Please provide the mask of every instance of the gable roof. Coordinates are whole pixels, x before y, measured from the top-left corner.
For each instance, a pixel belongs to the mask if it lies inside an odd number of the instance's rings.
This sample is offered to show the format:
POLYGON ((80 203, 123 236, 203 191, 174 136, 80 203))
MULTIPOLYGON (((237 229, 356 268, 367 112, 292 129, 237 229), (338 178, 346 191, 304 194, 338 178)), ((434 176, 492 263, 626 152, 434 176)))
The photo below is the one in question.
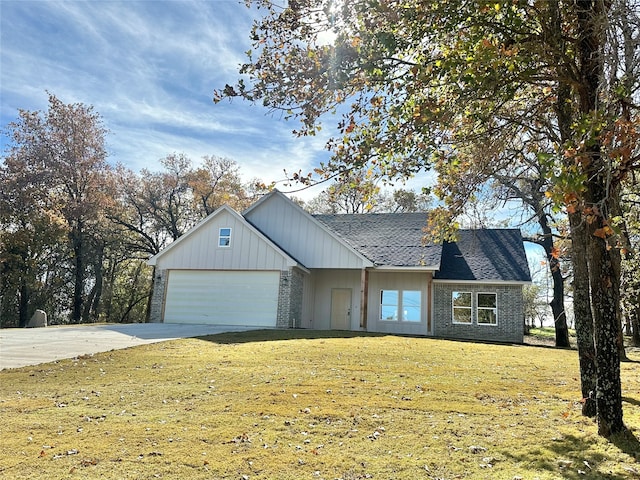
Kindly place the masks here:
POLYGON ((244 218, 291 256, 296 259, 307 268, 364 268, 373 266, 373 262, 343 238, 334 230, 318 220, 282 193, 275 189, 243 212, 244 218))
POLYGON ((500 281, 531 282, 531 278, 520 229, 475 229, 473 230, 459 230, 457 242, 451 242, 443 244, 441 264, 439 270, 433 278, 440 280, 500 281))
MULTIPOLYGON (((225 204, 206 217, 193 227, 158 253, 149 258, 147 262, 150 266, 155 266, 161 258, 171 254, 174 250, 179 250, 181 246, 189 243, 193 238, 197 238, 199 232, 206 232, 209 225, 214 223, 218 218, 227 215, 239 222, 245 228, 260 241, 267 245, 269 249, 287 265, 302 267, 297 260, 289 255, 246 220, 243 216, 225 204)), ((197 261, 202 263, 202 258, 197 261)))
POLYGON ((423 230, 426 225, 427 213, 418 213, 357 214, 312 215, 317 219, 339 235, 346 242, 378 266, 407 267, 420 267, 437 269, 440 264, 442 245, 425 244, 423 230))

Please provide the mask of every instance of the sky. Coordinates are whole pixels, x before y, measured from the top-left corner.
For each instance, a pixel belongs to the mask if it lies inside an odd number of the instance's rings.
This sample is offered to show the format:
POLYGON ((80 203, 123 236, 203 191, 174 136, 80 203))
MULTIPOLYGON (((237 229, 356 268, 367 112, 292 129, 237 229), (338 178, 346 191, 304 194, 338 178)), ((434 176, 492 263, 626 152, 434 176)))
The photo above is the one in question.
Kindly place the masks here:
MULTIPOLYGON (((263 107, 238 99, 213 105, 213 91, 237 80, 239 67, 246 59, 245 52, 251 48, 249 37, 252 22, 259 12, 249 9, 240 0, 92 0, 88 1, 24 0, 0 0, 0 125, 2 129, 18 117, 18 109, 45 111, 48 105, 48 91, 63 102, 90 105, 99 113, 108 132, 106 139, 110 163, 123 165, 138 173, 143 167, 154 172, 162 169, 159 160, 173 153, 184 153, 197 164, 205 154, 235 159, 245 182, 257 178, 268 184, 275 180, 277 188, 286 193, 301 187, 284 185, 285 171, 308 173, 329 155, 324 148, 330 130, 328 125, 317 137, 297 138, 290 132, 299 125, 271 113, 263 107)), ((428 173, 411 181, 404 187, 419 190, 431 182, 428 173)), ((324 186, 294 193, 297 197, 308 200, 319 193, 324 186)), ((3 152, 7 138, 0 137, 3 152)), ((527 244, 528 255, 532 256, 531 246, 527 244)))
MULTIPOLYGON (((184 153, 196 163, 206 154, 230 158, 239 163, 241 176, 247 181, 256 177, 268 183, 285 179, 284 170, 309 172, 329 156, 324 147, 328 136, 297 138, 290 132, 299 125, 272 114, 263 107, 238 99, 213 105, 213 91, 237 80, 239 67, 246 59, 244 52, 251 48, 249 34, 256 11, 248 9, 240 0, 125 0, 58 1, 52 0, 0 0, 0 125, 4 127, 17 118, 18 110, 46 110, 49 91, 65 103, 80 103, 93 106, 109 132, 106 137, 110 163, 121 163, 136 172, 145 167, 153 172, 161 169, 158 160, 172 153, 184 153)), ((309 198, 321 191, 317 188, 297 195, 309 198)))

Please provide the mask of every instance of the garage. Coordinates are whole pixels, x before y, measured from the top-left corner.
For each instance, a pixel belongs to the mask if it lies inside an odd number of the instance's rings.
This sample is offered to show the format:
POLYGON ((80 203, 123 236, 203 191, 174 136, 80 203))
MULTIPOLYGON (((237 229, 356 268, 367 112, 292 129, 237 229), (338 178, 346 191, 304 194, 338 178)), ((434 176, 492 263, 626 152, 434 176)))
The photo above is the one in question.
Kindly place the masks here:
POLYGON ((199 270, 170 270, 168 274, 164 313, 164 323, 235 325, 269 327, 276 327, 280 271, 221 271, 199 270))

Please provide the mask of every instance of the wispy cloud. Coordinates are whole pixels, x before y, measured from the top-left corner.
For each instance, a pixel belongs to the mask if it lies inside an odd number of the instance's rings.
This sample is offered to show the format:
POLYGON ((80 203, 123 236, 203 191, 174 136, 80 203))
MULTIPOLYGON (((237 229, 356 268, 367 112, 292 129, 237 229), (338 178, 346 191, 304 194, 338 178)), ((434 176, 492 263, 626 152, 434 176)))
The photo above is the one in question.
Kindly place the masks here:
POLYGON ((310 170, 326 157, 324 137, 296 139, 290 134, 295 125, 268 114, 264 108, 237 101, 212 105, 213 90, 238 78, 238 66, 245 60, 244 53, 250 47, 249 33, 254 13, 236 0, 183 1, 26 1, 1 0, 1 118, 3 126, 17 117, 17 109, 39 110, 47 108, 47 89, 66 103, 79 102, 94 106, 102 116, 109 133, 107 140, 111 160, 137 170, 142 168, 157 169, 159 159, 173 152, 184 152, 196 161, 204 155, 226 156, 238 161, 245 178, 259 177, 268 182, 283 179, 283 171, 310 170))

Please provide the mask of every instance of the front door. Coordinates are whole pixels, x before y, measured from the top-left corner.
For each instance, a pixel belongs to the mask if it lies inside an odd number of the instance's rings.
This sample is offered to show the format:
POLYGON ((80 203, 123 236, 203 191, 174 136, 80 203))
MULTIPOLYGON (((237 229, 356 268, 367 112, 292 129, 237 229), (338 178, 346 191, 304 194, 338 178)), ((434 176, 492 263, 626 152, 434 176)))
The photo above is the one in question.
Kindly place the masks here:
POLYGON ((336 288, 331 290, 331 329, 342 330, 351 330, 351 325, 352 292, 352 289, 344 288, 336 288))

